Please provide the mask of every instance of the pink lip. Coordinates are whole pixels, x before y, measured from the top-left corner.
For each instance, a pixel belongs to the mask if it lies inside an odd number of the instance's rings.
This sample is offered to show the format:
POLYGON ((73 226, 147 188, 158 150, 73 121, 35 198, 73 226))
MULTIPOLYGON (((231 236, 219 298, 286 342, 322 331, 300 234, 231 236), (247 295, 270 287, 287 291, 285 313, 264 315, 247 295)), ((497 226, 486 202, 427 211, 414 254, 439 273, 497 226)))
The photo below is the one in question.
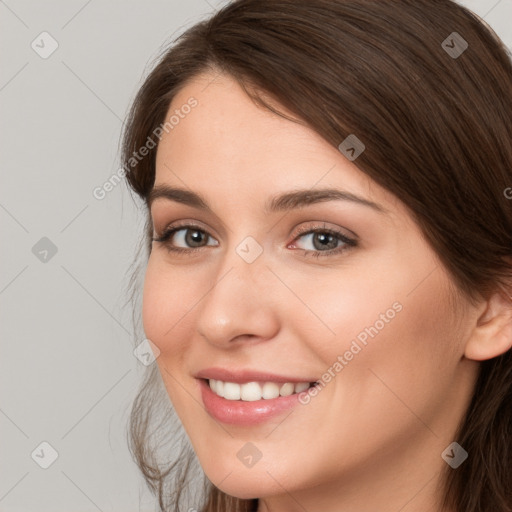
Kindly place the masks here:
POLYGON ((200 371, 194 376, 199 379, 208 379, 220 380, 226 382, 231 382, 241 384, 251 382, 269 382, 284 383, 315 382, 319 379, 310 377, 300 378, 273 374, 271 373, 248 370, 234 371, 216 367, 212 367, 200 371))
MULTIPOLYGON (((284 397, 280 397, 273 399, 263 399, 256 401, 237 401, 225 399, 217 395, 211 390, 207 381, 201 378, 198 381, 200 386, 202 399, 207 412, 215 419, 220 422, 227 424, 243 426, 249 426, 264 422, 273 417, 291 408, 299 403, 299 393, 284 397)), ((276 382, 274 377, 271 379, 248 379, 244 377, 242 382, 261 381, 271 381, 276 382)), ((231 378, 226 380, 230 382, 237 382, 231 378)), ((292 382, 288 380, 285 382, 292 382)))

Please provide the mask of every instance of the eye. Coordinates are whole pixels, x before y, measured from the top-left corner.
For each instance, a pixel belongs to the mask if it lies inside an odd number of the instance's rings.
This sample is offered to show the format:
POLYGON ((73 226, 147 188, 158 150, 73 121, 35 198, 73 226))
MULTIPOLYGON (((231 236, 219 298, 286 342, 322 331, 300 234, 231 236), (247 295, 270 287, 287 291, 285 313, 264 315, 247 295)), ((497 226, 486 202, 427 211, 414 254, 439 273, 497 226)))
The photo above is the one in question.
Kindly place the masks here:
MULTIPOLYGON (((342 232, 335 229, 326 228, 324 224, 324 227, 306 228, 299 230, 299 235, 294 240, 304 239, 306 247, 302 247, 306 255, 311 255, 315 257, 330 255, 340 253, 350 247, 357 246, 357 241, 344 235, 342 232)), ((293 246, 297 247, 298 244, 294 241, 293 246)))
MULTIPOLYGON (((357 240, 348 237, 339 230, 328 228, 324 226, 301 228, 290 247, 303 249, 305 257, 310 255, 315 257, 333 255, 339 253, 357 245, 357 240), (311 248, 302 248, 296 241, 302 238, 311 248)), ((191 224, 175 225, 166 229, 160 237, 153 238, 152 240, 163 244, 169 252, 180 253, 194 253, 208 246, 219 246, 218 242, 199 226, 191 224)))
POLYGON ((171 227, 164 231, 161 236, 153 239, 153 241, 163 243, 169 251, 173 252, 188 253, 198 250, 207 245, 218 245, 218 242, 211 244, 205 244, 205 241, 214 240, 206 231, 197 226, 189 224, 178 226, 171 227))

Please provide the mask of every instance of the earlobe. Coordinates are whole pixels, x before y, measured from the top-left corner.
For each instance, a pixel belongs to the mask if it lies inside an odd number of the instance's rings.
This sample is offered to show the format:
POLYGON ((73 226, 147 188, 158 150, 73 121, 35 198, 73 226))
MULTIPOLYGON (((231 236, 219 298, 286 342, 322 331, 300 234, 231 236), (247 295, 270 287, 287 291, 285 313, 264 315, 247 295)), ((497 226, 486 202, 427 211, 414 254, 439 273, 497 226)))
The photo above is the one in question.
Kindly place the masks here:
POLYGON ((478 361, 488 360, 503 354, 512 348, 512 297, 503 291, 497 291, 487 301, 487 306, 484 311, 478 318, 471 335, 467 341, 464 354, 466 358, 478 361))

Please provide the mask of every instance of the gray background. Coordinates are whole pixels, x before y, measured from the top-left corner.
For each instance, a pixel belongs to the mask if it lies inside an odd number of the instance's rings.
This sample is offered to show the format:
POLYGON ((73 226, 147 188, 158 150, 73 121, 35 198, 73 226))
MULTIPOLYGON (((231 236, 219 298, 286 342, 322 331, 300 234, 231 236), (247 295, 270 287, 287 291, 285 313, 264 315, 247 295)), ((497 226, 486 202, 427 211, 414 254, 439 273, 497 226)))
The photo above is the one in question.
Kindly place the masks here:
MULTIPOLYGON (((130 457, 124 437, 129 408, 145 367, 133 354, 134 339, 130 307, 124 307, 127 276, 142 229, 142 217, 124 184, 117 186, 100 201, 91 193, 119 169, 118 146, 121 127, 131 100, 162 45, 225 3, 221 0, 154 1, 78 0, 69 1, 0 0, 0 42, 2 62, 0 78, 1 159, 0 192, 1 259, 0 290, 1 340, 0 379, 0 511, 11 512, 127 512, 156 510, 156 506, 130 457), (59 44, 56 52, 43 59, 31 46, 33 40, 39 52, 48 52, 52 44, 45 31, 59 44), (59 456, 46 470, 38 465, 51 462, 51 449, 40 443, 48 442, 59 456), (58 250, 54 253, 43 236, 58 250)), ((467 0, 463 3, 481 15, 498 33, 511 49, 512 45, 512 0, 467 0)))

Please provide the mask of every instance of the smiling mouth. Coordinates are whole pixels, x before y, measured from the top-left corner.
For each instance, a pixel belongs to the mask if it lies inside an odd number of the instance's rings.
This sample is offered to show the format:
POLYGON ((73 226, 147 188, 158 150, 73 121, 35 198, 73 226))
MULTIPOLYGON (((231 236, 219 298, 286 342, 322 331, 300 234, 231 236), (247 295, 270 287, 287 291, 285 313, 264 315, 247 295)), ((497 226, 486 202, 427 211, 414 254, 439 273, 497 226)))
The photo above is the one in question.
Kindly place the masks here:
POLYGON ((274 399, 280 397, 284 397, 303 392, 319 383, 317 382, 280 383, 272 382, 250 382, 242 384, 212 379, 204 379, 214 394, 227 400, 236 401, 253 401, 274 399))

